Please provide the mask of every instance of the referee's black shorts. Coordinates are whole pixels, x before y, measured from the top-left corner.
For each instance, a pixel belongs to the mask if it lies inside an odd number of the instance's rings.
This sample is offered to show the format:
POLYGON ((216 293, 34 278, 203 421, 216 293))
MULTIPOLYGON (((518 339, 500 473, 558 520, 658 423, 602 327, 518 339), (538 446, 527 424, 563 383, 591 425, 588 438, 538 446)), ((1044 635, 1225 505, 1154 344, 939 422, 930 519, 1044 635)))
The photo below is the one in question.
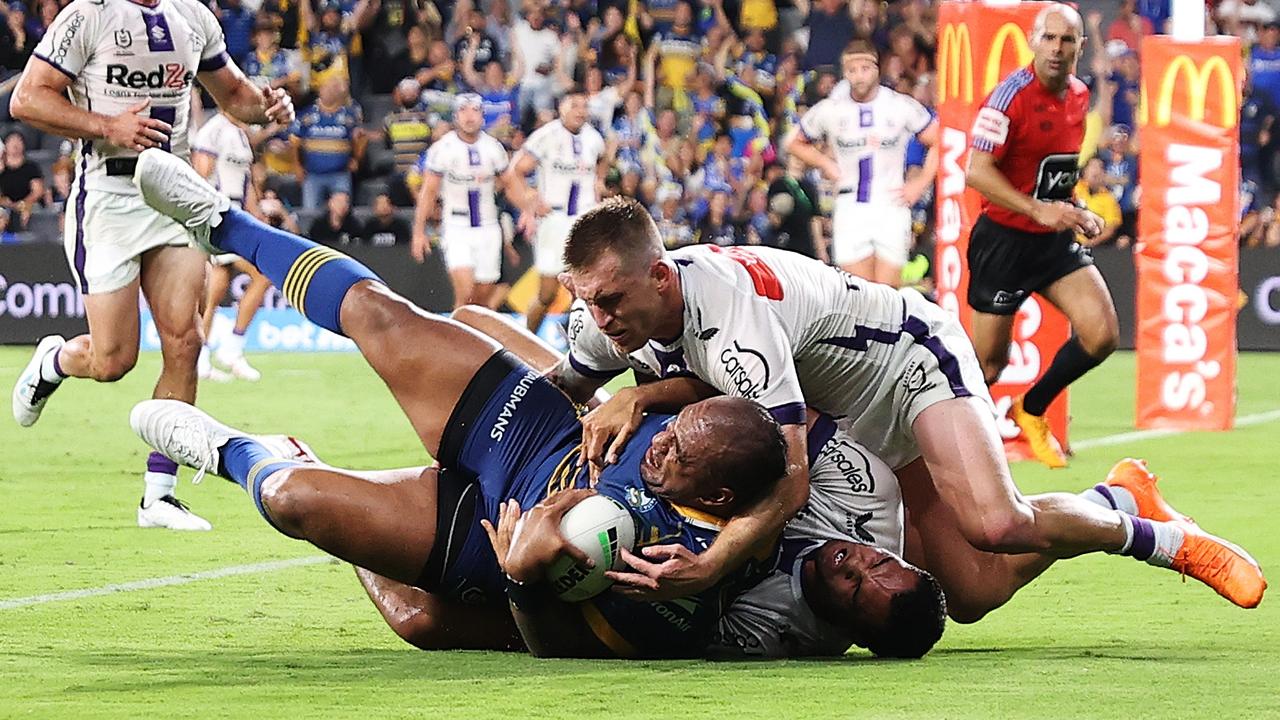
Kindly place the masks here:
POLYGON ((1077 242, 1072 231, 1033 233, 1007 227, 991 220, 984 214, 979 216, 971 234, 967 257, 970 273, 967 297, 969 305, 978 312, 999 315, 1013 315, 1030 293, 1037 292, 1074 271, 1095 264, 1090 250, 1077 242))

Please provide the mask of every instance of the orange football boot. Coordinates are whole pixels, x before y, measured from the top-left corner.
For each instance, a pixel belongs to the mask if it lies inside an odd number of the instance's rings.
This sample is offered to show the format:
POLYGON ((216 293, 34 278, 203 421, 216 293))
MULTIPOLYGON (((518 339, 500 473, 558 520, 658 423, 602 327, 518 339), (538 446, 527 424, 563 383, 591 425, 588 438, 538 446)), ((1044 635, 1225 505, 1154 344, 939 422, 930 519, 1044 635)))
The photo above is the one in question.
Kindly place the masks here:
POLYGON ((1023 395, 1014 400, 1010 410, 1011 417, 1025 436, 1036 459, 1051 469, 1065 468, 1068 464, 1044 417, 1032 415, 1026 412, 1023 406, 1023 395))
POLYGON ((1242 608, 1254 608, 1260 603, 1267 585, 1261 569, 1253 558, 1240 547, 1207 533, 1194 524, 1175 521, 1176 525, 1184 532, 1184 542, 1175 555, 1171 567, 1185 576, 1193 577, 1214 589, 1218 594, 1242 608))
POLYGON ((1157 488, 1158 479, 1147 467, 1144 459, 1124 458, 1115 464, 1108 474, 1104 484, 1119 487, 1128 491, 1136 501, 1138 517, 1162 522, 1175 521, 1191 524, 1195 524, 1191 517, 1181 514, 1166 502, 1157 488))

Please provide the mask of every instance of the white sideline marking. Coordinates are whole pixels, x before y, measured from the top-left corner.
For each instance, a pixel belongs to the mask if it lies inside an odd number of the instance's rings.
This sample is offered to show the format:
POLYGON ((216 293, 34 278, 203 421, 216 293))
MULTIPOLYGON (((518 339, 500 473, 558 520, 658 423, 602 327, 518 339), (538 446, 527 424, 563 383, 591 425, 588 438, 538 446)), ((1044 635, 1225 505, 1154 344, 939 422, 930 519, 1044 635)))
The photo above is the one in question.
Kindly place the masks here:
MULTIPOLYGON (((1073 449, 1086 449, 1110 446, 1136 441, 1159 438, 1182 434, 1190 431, 1173 429, 1150 429, 1123 433, 1080 440, 1070 443, 1073 449)), ((1280 419, 1280 409, 1237 417, 1235 421, 1235 427, 1246 427, 1266 423, 1280 419)))
POLYGON ((242 575, 273 572, 293 568, 335 562, 330 556, 311 556, 291 559, 226 567, 206 571, 146 579, 125 583, 111 584, 95 588, 89 588, 25 597, 0 600, 0 611, 54 602, 101 596, 124 592, 187 584, 199 581, 242 575))
MULTIPOLYGON (((234 566, 200 572, 176 575, 41 595, 0 600, 0 611, 67 600, 72 600, 190 583, 239 575, 265 573, 338 561, 328 556, 312 556, 293 559, 234 566)), ((1166 437, 1181 434, 1188 431, 1165 429, 1154 429, 1128 432, 1086 439, 1073 443, 1074 449, 1085 449, 1123 444, 1129 442, 1166 437)), ((1235 427, 1245 427, 1280 420, 1280 409, 1238 417, 1235 422, 1235 427)))

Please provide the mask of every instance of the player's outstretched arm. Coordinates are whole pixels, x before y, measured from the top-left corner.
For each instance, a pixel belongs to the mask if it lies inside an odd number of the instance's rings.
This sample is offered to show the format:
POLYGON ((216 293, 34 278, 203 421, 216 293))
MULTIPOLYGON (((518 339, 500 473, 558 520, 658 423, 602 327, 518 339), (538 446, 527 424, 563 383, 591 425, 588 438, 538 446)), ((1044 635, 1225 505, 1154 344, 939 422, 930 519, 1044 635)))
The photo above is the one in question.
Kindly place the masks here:
POLYGON ((580 501, 593 493, 589 490, 573 489, 555 494, 522 515, 519 505, 513 499, 501 505, 497 528, 485 520, 481 521, 488 535, 501 569, 507 574, 510 609, 522 637, 530 653, 538 657, 563 657, 586 658, 614 657, 614 653, 597 638, 576 606, 560 601, 545 578, 548 566, 560 555, 566 552, 582 563, 591 563, 586 555, 565 540, 559 530, 560 521, 566 512, 580 501))
POLYGON ((198 73, 197 77, 219 106, 229 114, 243 122, 251 124, 278 123, 287 125, 294 120, 294 109, 289 93, 282 88, 259 87, 249 80, 233 62, 229 61, 217 69, 198 73))

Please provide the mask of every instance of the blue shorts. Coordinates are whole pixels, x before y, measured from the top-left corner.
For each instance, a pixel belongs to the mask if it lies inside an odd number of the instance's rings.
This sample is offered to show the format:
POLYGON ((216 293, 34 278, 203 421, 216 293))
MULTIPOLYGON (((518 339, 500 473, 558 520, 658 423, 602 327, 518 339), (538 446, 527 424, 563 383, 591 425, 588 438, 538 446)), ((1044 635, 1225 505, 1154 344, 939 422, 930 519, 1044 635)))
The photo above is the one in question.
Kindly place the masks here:
POLYGON ((540 374, 505 351, 495 354, 481 367, 463 393, 443 433, 438 461, 449 473, 440 473, 440 482, 475 482, 480 492, 468 517, 448 517, 445 511, 439 516, 452 527, 437 526, 437 546, 443 541, 454 547, 439 548, 449 559, 427 589, 470 603, 492 602, 504 598, 504 580, 479 519, 486 518, 496 525, 499 504, 514 497, 525 511, 544 498, 552 484, 564 487, 585 483, 585 473, 578 472, 574 464, 582 430, 573 402, 540 374), (463 534, 463 522, 470 526, 463 534), (457 534, 449 532, 456 524, 457 534))

